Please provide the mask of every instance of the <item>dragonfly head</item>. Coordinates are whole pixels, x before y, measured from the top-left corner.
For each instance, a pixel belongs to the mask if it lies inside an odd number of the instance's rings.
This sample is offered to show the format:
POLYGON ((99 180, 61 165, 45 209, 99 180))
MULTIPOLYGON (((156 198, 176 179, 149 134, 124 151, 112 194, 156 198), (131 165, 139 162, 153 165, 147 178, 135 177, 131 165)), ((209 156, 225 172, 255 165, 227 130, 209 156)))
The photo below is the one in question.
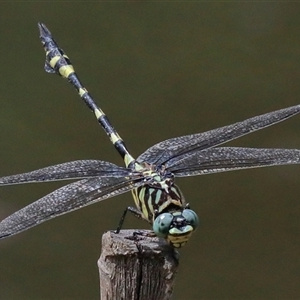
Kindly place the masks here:
POLYGON ((197 214, 193 210, 187 209, 183 209, 185 210, 179 211, 162 213, 157 216, 153 224, 153 230, 158 237, 165 238, 174 248, 179 248, 185 245, 189 239, 193 231, 197 228, 199 224, 199 220, 197 214))

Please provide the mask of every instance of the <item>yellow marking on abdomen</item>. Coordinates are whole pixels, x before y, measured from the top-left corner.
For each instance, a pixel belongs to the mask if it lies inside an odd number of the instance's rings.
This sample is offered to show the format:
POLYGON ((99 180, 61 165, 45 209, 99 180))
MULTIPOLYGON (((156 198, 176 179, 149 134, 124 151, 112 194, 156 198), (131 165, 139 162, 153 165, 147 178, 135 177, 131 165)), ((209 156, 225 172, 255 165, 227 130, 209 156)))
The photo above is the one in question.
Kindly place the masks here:
POLYGON ((60 58, 60 56, 56 56, 52 58, 49 63, 52 68, 55 69, 55 66, 57 62, 60 58))
POLYGON ((114 144, 118 141, 121 140, 120 136, 119 135, 115 133, 111 133, 110 138, 113 144, 114 144))
POLYGON ((94 112, 95 115, 97 119, 98 119, 103 116, 105 115, 104 112, 99 109, 95 109, 94 112))
POLYGON ((124 157, 125 166, 128 167, 131 162, 135 160, 134 159, 131 155, 126 153, 124 157))
POLYGON ((69 75, 75 72, 73 66, 71 65, 66 65, 68 66, 63 66, 59 68, 59 72, 62 77, 67 78, 69 77, 69 75))
POLYGON ((81 97, 86 93, 87 93, 87 90, 85 88, 80 88, 79 91, 80 98, 81 97))

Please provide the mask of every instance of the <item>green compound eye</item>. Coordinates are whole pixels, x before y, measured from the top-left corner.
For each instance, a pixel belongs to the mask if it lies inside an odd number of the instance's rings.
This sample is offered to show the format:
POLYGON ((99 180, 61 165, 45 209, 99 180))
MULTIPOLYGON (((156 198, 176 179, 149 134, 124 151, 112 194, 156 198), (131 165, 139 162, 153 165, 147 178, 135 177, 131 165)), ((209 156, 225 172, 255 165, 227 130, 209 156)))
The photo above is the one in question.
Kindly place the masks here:
POLYGON ((164 238, 168 235, 171 224, 173 219, 173 215, 170 213, 163 213, 156 218, 153 224, 153 230, 158 237, 160 237, 164 238))
POLYGON ((184 211, 183 209, 182 215, 186 220, 194 229, 195 230, 199 225, 199 219, 197 215, 194 211, 189 209, 185 209, 184 211))

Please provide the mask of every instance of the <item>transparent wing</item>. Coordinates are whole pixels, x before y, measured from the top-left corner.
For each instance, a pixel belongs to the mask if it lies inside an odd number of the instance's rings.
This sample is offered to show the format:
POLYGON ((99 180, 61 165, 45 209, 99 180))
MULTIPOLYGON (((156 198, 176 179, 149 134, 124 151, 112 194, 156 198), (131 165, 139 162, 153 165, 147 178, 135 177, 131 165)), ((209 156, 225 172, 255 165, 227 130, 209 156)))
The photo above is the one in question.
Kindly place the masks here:
POLYGON ((151 147, 138 157, 137 161, 141 162, 145 161, 149 163, 160 165, 165 163, 170 159, 186 153, 192 152, 217 146, 224 143, 242 136, 270 126, 287 119, 299 113, 300 111, 300 105, 291 107, 268 113, 248 119, 244 121, 212 130, 202 133, 195 134, 169 139, 159 143, 151 147))
POLYGON ((139 177, 125 178, 105 178, 98 177, 81 180, 58 189, 16 212, 0 222, 0 238, 4 238, 13 235, 37 225, 43 222, 61 215, 100 201, 113 197, 126 192, 145 183, 144 182, 140 175, 139 177))
POLYGON ((243 169, 255 168, 262 167, 279 165, 298 164, 300 163, 300 150, 294 149, 265 149, 253 148, 231 147, 222 147, 218 148, 212 148, 187 154, 180 160, 170 160, 167 164, 167 169, 174 173, 176 177, 180 177, 200 175, 243 169))
POLYGON ((105 161, 91 160, 77 160, 79 161, 74 161, 51 166, 40 169, 34 171, 10 176, 0 177, 0 186, 5 185, 19 184, 35 182, 41 182, 76 179, 91 177, 123 177, 131 175, 131 170, 126 168, 120 167, 114 164, 105 161))

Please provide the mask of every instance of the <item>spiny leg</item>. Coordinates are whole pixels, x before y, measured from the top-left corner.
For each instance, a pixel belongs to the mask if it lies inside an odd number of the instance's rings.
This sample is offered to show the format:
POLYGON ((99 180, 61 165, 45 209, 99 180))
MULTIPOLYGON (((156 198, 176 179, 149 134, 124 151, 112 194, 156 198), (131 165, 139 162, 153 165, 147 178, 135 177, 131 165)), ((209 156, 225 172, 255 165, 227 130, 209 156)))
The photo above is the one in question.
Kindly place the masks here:
POLYGON ((142 212, 136 208, 130 206, 126 208, 123 213, 117 228, 115 232, 115 233, 119 233, 122 228, 124 221, 128 211, 132 213, 134 216, 138 218, 146 221, 143 217, 142 212))
POLYGON ((56 73, 67 79, 76 89, 82 99, 86 104, 94 113, 99 123, 102 127, 119 153, 122 157, 124 161, 126 166, 128 166, 134 162, 134 158, 130 155, 128 150, 124 142, 121 138, 117 132, 113 127, 105 114, 97 105, 90 94, 86 89, 81 83, 67 55, 59 47, 55 41, 52 37, 51 33, 45 25, 39 22, 40 38, 46 52, 46 56, 45 71, 49 73, 56 73))

